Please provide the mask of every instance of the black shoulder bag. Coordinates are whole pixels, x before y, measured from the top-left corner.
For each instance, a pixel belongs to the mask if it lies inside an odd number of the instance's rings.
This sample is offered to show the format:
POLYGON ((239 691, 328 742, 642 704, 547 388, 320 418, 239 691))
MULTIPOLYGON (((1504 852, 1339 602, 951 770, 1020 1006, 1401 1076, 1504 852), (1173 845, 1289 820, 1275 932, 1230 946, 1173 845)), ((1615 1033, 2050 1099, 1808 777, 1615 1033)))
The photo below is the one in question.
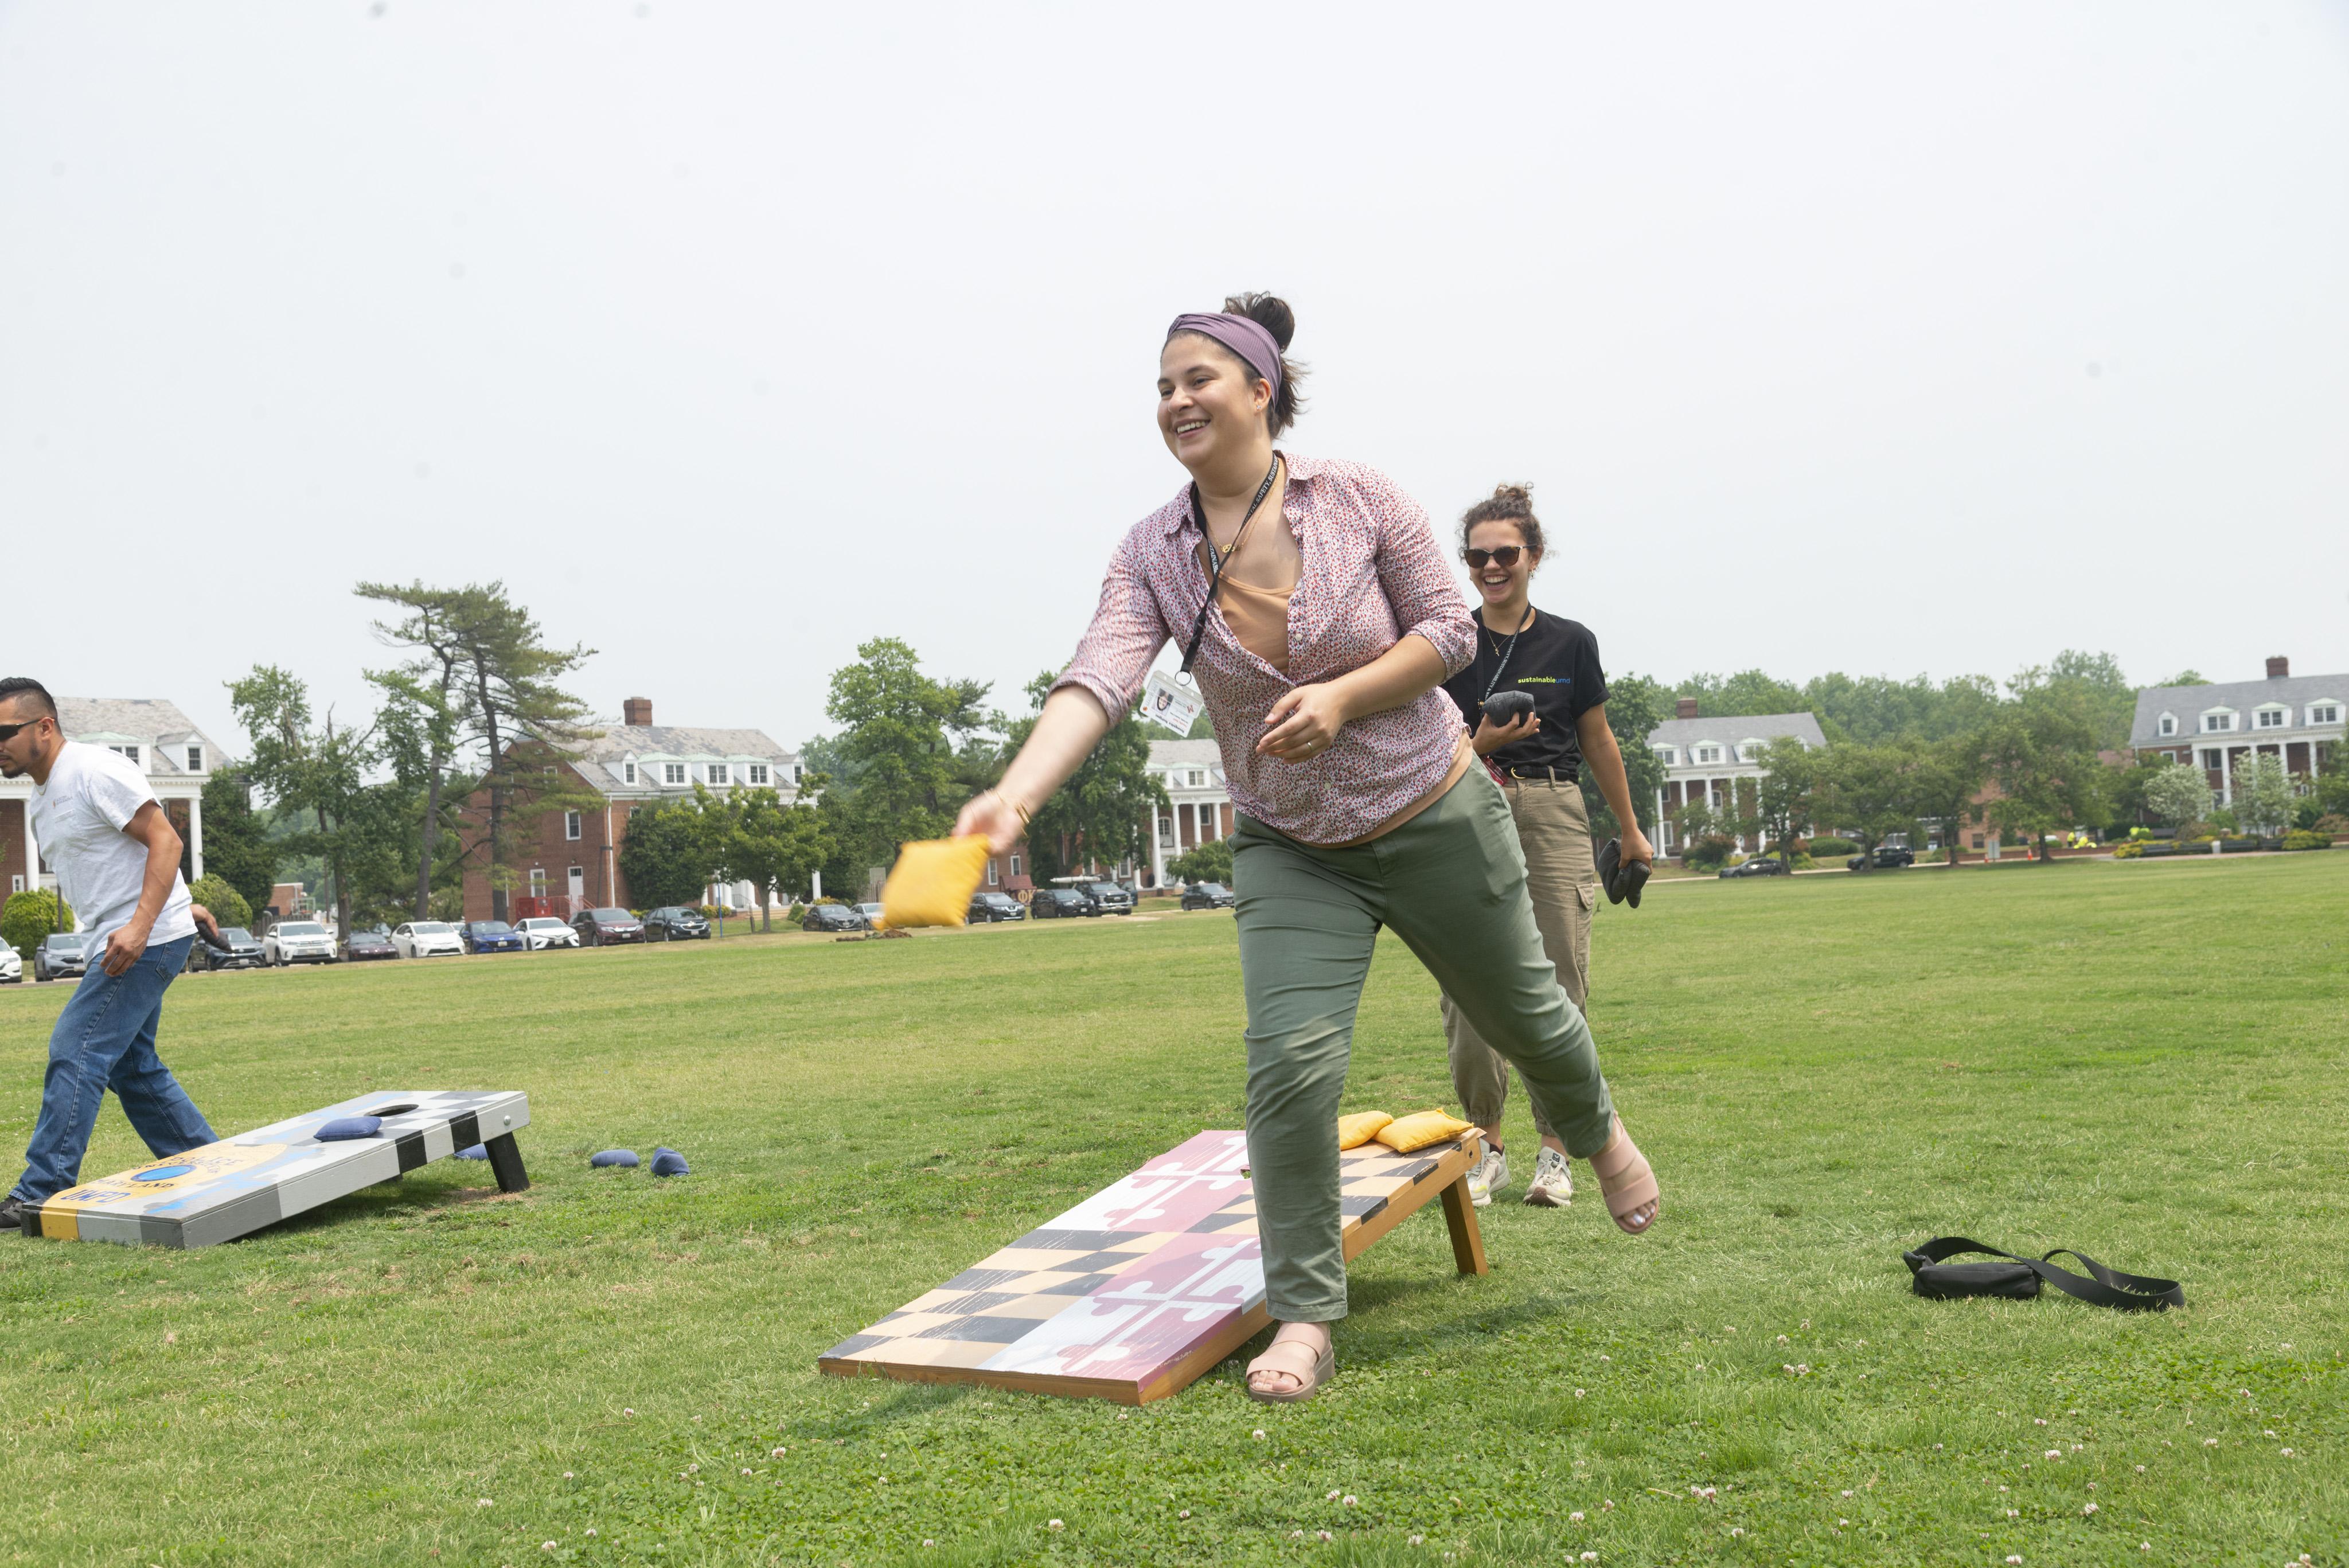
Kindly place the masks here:
POLYGON ((1991 1296, 2025 1300, 2038 1296, 2042 1282, 2088 1303, 2125 1311, 2157 1311, 2185 1304, 2181 1286, 2177 1281, 2133 1275, 2106 1268, 2075 1250, 2056 1248, 2039 1260, 2026 1259, 1963 1237, 1938 1237, 1904 1254, 1915 1294, 1938 1300, 1991 1296), (1948 1263, 1946 1258, 1967 1252, 1989 1253, 2011 1261, 2006 1262, 1948 1263), (2087 1268, 2089 1279, 2054 1266, 2047 1261, 2058 1255, 2070 1255, 2087 1268))

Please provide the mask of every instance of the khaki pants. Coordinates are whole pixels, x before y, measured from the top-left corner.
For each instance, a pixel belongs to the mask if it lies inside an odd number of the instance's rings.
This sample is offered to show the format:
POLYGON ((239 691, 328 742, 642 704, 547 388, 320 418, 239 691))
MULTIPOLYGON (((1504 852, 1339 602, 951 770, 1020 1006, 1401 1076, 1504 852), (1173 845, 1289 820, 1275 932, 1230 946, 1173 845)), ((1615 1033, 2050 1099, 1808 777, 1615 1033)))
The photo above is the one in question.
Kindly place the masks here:
POLYGON ((1233 836, 1238 945, 1247 1004, 1247 1141, 1271 1315, 1279 1322, 1329 1322, 1347 1313, 1337 1122, 1358 1003, 1381 926, 1392 929, 1475 1020, 1479 1033, 1516 1064, 1530 1097, 1578 1158, 1597 1153, 1612 1129, 1613 1109, 1588 1032, 1542 949, 1519 840, 1502 792, 1480 767, 1403 826, 1366 844, 1344 848, 1302 845, 1242 815, 1233 836))
MULTIPOLYGON (((1503 784, 1526 867, 1528 890, 1545 952, 1556 969, 1557 982, 1578 1011, 1586 1008, 1590 921, 1597 894, 1597 880, 1586 805, 1578 784, 1551 779, 1511 777, 1503 784)), ((1447 993, 1440 1002, 1447 1037, 1451 1074, 1464 1117, 1484 1127, 1499 1124, 1506 1106, 1510 1075, 1507 1062, 1482 1038, 1447 993)), ((1545 1138, 1557 1136, 1537 1100, 1533 1107, 1537 1129, 1545 1138)))

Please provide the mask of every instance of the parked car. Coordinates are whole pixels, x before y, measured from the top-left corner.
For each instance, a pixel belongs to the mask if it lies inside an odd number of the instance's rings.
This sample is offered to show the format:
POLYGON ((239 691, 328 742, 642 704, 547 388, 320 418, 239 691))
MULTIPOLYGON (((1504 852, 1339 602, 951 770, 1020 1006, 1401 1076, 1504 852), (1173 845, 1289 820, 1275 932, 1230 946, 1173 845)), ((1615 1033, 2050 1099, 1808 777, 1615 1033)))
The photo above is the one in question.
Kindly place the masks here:
POLYGON ((1030 897, 1030 912, 1033 919, 1098 917, 1102 911, 1092 900, 1074 888, 1046 888, 1036 889, 1030 897))
POLYGON ((88 933, 51 933, 43 937, 33 953, 33 970, 36 981, 46 981, 71 976, 78 979, 84 974, 90 959, 93 945, 88 933))
POLYGON ((857 906, 833 904, 819 904, 810 907, 802 923, 804 931, 837 934, 871 929, 871 924, 857 906))
POLYGON ((304 920, 280 921, 272 925, 261 940, 265 962, 275 967, 285 967, 296 963, 330 963, 337 961, 336 942, 322 922, 304 920))
POLYGON ((435 956, 461 956, 465 950, 462 940, 455 926, 443 921, 413 921, 401 924, 393 930, 390 938, 401 959, 419 959, 435 956))
POLYGON ((544 950, 554 948, 577 949, 581 944, 577 934, 565 921, 551 917, 536 917, 523 919, 517 928, 530 950, 544 950))
POLYGON ((1763 877, 1786 874, 1787 867, 1775 857, 1755 856, 1736 866, 1723 867, 1717 875, 1723 878, 1763 877))
POLYGON ((871 928, 876 929, 880 929, 885 906, 876 902, 864 902, 853 906, 863 917, 871 928))
POLYGON ((190 948, 189 969, 194 971, 209 971, 263 967, 267 961, 263 945, 247 929, 241 927, 222 927, 219 934, 230 950, 222 952, 200 939, 190 948))
POLYGON ((23 977, 23 965, 21 958, 13 947, 5 943, 0 943, 0 984, 21 983, 23 977))
POLYGON ((582 946, 592 947, 642 942, 646 940, 645 926, 634 914, 626 909, 605 908, 587 910, 574 917, 571 924, 582 946))
POLYGON ((1027 919, 1027 911, 1010 895, 999 891, 980 891, 972 897, 966 919, 970 924, 1016 921, 1027 919))
POLYGON ((1181 910, 1209 909, 1235 907, 1237 895, 1222 884, 1212 881, 1185 885, 1181 897, 1180 907, 1181 910))
POLYGON ((1103 881, 1088 884, 1082 890, 1093 902, 1101 913, 1115 915, 1134 913, 1135 900, 1133 893, 1119 884, 1103 881))
MULTIPOLYGON (((1894 868, 1914 865, 1916 857, 1912 850, 1903 847, 1881 846, 1875 851, 1874 863, 1878 868, 1894 868)), ((1850 857, 1847 862, 1847 869, 1855 871, 1861 870, 1868 858, 1864 855, 1850 857)))
POLYGON ((466 952, 480 954, 507 951, 520 952, 528 950, 528 941, 505 920, 467 921, 460 927, 460 940, 466 952))
POLYGON ((696 909, 674 905, 650 910, 643 919, 646 940, 709 940, 713 934, 709 920, 696 909))
POLYGON ((374 927, 357 930, 342 943, 342 955, 346 960, 357 961, 381 960, 397 960, 400 955, 393 941, 389 927, 379 924, 374 927))

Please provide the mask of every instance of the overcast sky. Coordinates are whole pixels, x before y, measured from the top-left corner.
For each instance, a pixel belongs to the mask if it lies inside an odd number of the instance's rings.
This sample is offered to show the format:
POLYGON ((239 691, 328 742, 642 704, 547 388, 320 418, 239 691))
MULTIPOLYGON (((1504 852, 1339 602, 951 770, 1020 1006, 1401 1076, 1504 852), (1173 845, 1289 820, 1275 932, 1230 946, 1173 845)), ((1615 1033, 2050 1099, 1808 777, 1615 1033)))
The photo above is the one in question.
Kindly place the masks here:
POLYGON ((1183 483, 1153 425, 1156 351, 1168 318, 1253 286, 1292 301, 1312 406, 1290 442, 1386 469, 1445 524, 1498 480, 1529 480, 1554 544, 1535 602, 1592 626, 1611 670, 2010 674, 2065 647, 2114 651, 2132 678, 2349 670, 2349 7, 2340 4, 1833 5, 823 6, 588 0, 94 5, 0 3, 0 663, 76 695, 169 697, 235 745, 222 684, 257 660, 285 664, 352 714, 376 649, 355 579, 503 580, 556 639, 598 649, 575 684, 600 713, 647 694, 662 722, 762 728, 790 745, 823 730, 826 676, 868 637, 904 637, 935 672, 993 680, 1000 701, 1073 649, 1115 538, 1183 483))

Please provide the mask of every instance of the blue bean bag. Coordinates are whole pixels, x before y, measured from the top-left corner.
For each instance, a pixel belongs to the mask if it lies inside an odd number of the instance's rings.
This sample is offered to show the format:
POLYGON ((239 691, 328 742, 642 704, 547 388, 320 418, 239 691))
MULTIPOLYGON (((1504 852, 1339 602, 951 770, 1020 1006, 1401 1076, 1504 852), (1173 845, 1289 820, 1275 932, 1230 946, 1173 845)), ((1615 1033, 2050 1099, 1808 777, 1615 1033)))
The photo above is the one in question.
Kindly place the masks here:
POLYGON ((675 1150, 662 1147, 657 1148, 651 1165, 652 1174, 657 1177, 669 1177, 688 1174, 689 1168, 685 1159, 675 1150))
POLYGON ((490 1158, 484 1144, 478 1144, 455 1151, 454 1158, 471 1160, 486 1160, 490 1158))
POLYGON ((383 1118, 371 1116, 357 1116, 335 1119, 322 1126, 315 1136, 320 1141, 339 1141, 377 1137, 383 1118))
POLYGON ((591 1167, 633 1168, 641 1163, 635 1150, 622 1148, 605 1150, 591 1157, 591 1167))

